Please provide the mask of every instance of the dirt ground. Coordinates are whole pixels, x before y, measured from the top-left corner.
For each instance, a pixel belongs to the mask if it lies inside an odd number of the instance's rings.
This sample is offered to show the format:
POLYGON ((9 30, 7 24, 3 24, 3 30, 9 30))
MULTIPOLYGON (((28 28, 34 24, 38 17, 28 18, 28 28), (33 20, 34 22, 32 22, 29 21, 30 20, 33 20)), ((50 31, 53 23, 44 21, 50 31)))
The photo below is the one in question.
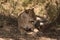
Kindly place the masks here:
MULTIPOLYGON (((45 33, 40 32, 32 36, 33 35, 26 35, 28 34, 21 35, 19 32, 15 31, 8 32, 4 30, 0 30, 0 40, 60 40, 60 33, 57 33, 60 31, 56 32, 43 32, 45 33)), ((14 28, 14 30, 15 30, 15 29, 14 28)))

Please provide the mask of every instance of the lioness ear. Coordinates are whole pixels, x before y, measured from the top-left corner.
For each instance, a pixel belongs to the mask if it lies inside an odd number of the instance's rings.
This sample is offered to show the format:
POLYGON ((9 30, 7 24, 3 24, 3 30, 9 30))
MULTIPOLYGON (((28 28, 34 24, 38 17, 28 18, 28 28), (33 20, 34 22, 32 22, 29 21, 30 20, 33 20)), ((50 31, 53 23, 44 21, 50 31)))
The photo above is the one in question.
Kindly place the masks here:
POLYGON ((25 12, 28 13, 32 11, 33 12, 34 12, 34 8, 30 8, 32 9, 26 9, 25 12))
POLYGON ((28 10, 25 10, 26 13, 28 13, 28 10))

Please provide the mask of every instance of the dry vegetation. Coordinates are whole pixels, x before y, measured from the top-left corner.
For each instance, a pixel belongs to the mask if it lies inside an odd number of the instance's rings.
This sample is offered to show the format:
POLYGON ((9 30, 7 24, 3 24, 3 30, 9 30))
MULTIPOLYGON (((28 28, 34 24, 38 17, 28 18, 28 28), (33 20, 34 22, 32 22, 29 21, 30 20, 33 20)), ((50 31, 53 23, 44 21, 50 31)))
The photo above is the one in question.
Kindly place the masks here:
MULTIPOLYGON (((2 26, 1 26, 1 28, 0 28, 0 40, 60 40, 60 18, 59 17, 60 17, 60 0, 0 0, 0 25, 3 25, 4 24, 4 28, 2 28, 2 26), (39 32, 36 34, 32 36, 32 35, 20 35, 19 31, 18 31, 18 29, 16 30, 16 28, 18 26, 18 22, 17 21, 19 21, 17 20, 19 15, 25 10, 31 9, 34 8, 35 15, 41 16, 42 17, 46 18, 48 14, 48 19, 47 19, 50 24, 51 22, 56 24, 52 24, 54 26, 51 29, 54 29, 54 30, 49 30, 49 29, 45 30, 45 32, 43 33, 42 32, 39 32), (11 19, 11 20, 8 20, 8 19, 11 19), (14 22, 12 23, 12 22, 14 22), (4 17, 5 17, 5 18, 4 17), (11 20, 12 20, 12 21, 11 20), (8 22, 7 22, 8 21, 8 22), (11 21, 11 22, 10 21, 11 21), (1 28, 2 28, 2 29, 1 28), (18 32, 17 31, 18 31, 18 32)), ((52 26, 50 25, 50 27, 52 26)))

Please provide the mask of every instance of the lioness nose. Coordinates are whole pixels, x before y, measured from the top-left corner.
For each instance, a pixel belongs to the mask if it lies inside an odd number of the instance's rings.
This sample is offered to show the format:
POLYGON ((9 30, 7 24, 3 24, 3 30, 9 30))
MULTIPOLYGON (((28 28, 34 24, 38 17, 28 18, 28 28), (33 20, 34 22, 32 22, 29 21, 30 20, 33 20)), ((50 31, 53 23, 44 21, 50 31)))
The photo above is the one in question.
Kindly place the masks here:
POLYGON ((28 32, 32 31, 31 28, 27 26, 27 27, 24 29, 28 32))

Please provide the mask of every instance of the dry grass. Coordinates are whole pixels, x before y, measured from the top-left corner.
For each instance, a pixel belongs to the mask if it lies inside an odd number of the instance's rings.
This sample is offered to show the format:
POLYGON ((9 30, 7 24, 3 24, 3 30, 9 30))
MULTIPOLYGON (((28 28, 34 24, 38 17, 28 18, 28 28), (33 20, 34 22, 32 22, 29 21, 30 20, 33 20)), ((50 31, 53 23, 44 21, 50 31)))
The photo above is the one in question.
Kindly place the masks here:
MULTIPOLYGON (((45 16, 47 13, 51 13, 49 15, 50 16, 49 22, 51 20, 51 21, 55 19, 52 19, 55 18, 57 16, 57 8, 60 7, 60 4, 57 5, 56 3, 56 1, 59 3, 60 3, 60 1, 59 0, 0 0, 0 14, 5 14, 6 16, 11 15, 15 17, 18 17, 19 14, 26 9, 34 8, 34 11, 36 15, 38 15, 38 16, 47 17, 45 16), (49 2, 50 4, 46 10, 46 7, 49 2), (49 11, 51 9, 52 11, 49 11), (51 6, 51 5, 53 5, 51 6), (51 8, 51 7, 53 7, 51 8), (50 7, 50 8, 49 8, 50 7), (52 12, 53 11, 53 12, 52 12), (52 14, 52 15, 51 15, 52 14), (55 14, 55 15, 54 14, 55 14), (54 15, 54 16, 53 15, 54 15)), ((30 38, 29 37, 26 37, 26 35, 25 36, 21 38, 21 37, 19 39, 16 37, 16 39, 13 38, 0 38, 0 40, 60 40, 60 37, 56 37, 56 38, 50 38, 50 37, 39 37, 37 38, 37 36, 36 37, 30 37, 30 38)), ((6 29, 7 31, 8 29, 6 29)), ((3 33, 5 33, 3 32, 3 33)), ((1 30, 0 30, 1 31, 1 30)), ((12 31, 13 32, 13 31, 12 31)), ((1 33, 1 32, 0 32, 1 33)), ((13 33, 12 33, 13 34, 13 33)), ((16 35, 15 35, 16 36, 16 35)), ((19 36, 19 35, 18 35, 19 36)))

